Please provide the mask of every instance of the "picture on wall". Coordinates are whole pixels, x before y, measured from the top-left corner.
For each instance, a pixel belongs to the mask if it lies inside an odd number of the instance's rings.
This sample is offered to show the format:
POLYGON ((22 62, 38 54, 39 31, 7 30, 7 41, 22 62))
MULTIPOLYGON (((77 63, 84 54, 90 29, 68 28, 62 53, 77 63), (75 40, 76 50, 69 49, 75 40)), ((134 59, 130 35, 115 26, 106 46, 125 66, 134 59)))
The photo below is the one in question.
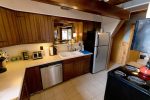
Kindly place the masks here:
POLYGON ((135 50, 146 53, 150 53, 150 19, 144 19, 142 20, 138 20, 136 23, 135 30, 132 43, 131 49, 134 50, 135 50))

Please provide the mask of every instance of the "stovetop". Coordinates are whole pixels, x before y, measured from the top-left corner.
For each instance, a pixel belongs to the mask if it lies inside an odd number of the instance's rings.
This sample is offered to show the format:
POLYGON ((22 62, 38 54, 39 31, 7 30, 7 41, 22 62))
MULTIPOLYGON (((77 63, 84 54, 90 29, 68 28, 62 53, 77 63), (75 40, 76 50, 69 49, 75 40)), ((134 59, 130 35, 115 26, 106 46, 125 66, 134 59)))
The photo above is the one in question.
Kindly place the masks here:
POLYGON ((124 79, 130 83, 138 86, 141 88, 145 89, 146 91, 150 92, 150 79, 149 81, 141 79, 139 75, 140 72, 138 68, 133 66, 127 65, 120 67, 113 70, 113 74, 119 77, 124 79))

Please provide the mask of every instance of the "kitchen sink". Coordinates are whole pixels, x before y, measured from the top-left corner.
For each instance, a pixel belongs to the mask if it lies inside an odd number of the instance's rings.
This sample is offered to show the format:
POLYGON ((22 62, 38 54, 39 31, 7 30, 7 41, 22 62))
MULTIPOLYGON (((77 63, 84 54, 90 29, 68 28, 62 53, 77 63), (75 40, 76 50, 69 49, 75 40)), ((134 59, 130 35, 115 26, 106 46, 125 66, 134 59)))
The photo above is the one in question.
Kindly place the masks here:
POLYGON ((79 51, 74 51, 70 52, 61 52, 57 54, 62 58, 65 58, 76 57, 84 55, 84 54, 79 51))

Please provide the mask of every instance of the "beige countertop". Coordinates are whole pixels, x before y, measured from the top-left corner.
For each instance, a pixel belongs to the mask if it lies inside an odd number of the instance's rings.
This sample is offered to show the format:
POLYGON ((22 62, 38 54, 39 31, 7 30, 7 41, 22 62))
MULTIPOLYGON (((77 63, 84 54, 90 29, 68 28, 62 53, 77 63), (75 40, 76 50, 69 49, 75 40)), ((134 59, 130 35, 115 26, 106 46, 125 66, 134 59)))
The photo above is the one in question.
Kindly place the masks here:
MULTIPOLYGON (((71 59, 69 58, 61 58, 60 56, 56 55, 54 56, 50 56, 42 58, 44 59, 34 60, 24 60, 12 62, 8 62, 6 65, 7 69, 7 71, 3 73, 0 73, 0 100, 14 100, 18 98, 20 96, 22 85, 25 72, 25 70, 26 68, 35 66, 44 64, 53 62, 60 61, 67 59, 71 59)), ((87 54, 89 55, 93 54, 91 53, 92 54, 87 54)), ((85 56, 84 54, 83 56, 85 56)))

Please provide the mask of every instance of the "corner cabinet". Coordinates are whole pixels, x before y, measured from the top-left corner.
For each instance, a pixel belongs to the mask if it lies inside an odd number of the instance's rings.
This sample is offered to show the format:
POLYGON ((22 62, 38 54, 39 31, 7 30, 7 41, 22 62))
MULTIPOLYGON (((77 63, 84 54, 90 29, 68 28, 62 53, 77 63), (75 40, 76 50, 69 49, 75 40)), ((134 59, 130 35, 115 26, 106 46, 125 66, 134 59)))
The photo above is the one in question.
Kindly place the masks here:
POLYGON ((36 67, 31 67, 26 69, 23 83, 20 97, 20 100, 29 100, 31 94, 35 93, 39 91, 43 90, 42 82, 40 68, 39 66, 34 66, 36 67))
POLYGON ((87 55, 87 56, 78 57, 70 59, 64 60, 63 63, 63 81, 66 81, 75 77, 85 74, 90 72, 90 65, 91 55, 87 55))
POLYGON ((27 67, 25 74, 25 80, 28 92, 30 94, 37 92, 43 89, 41 75, 39 66, 34 67, 28 68, 27 67))

